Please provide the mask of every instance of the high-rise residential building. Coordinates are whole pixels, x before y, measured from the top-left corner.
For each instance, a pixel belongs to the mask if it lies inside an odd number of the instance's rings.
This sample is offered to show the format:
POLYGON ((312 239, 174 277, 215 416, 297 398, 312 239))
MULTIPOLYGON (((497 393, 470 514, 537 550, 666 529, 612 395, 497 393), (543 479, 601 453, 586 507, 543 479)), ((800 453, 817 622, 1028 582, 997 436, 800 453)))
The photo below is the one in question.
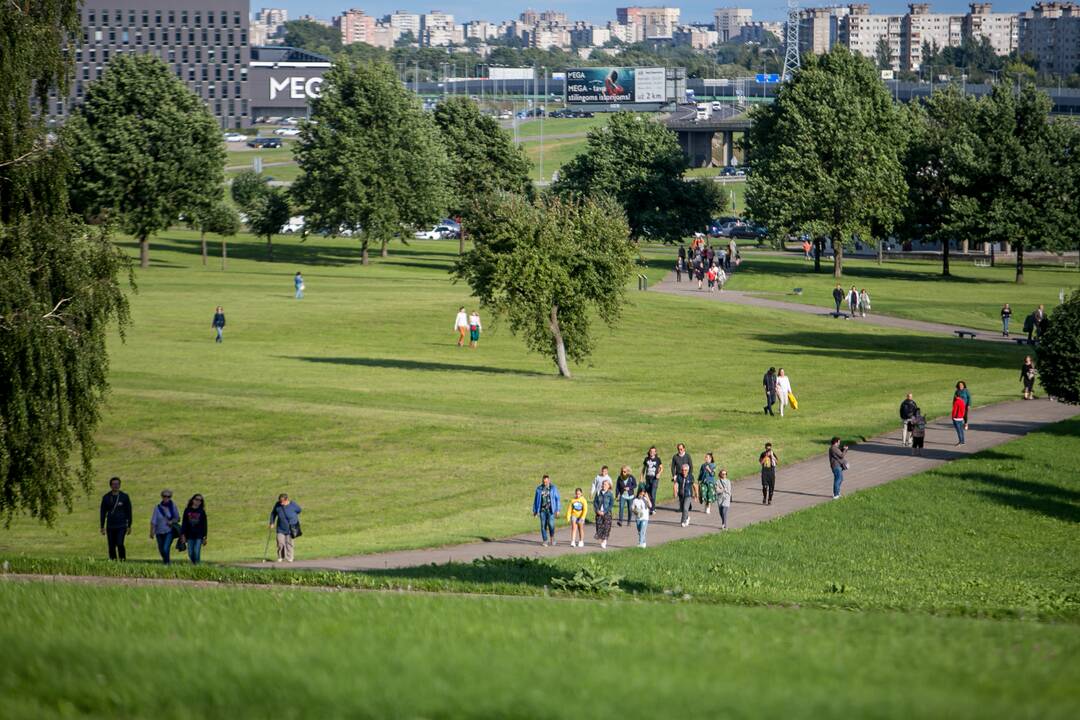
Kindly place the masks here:
POLYGON ((871 59, 877 63, 879 59, 879 47, 887 47, 888 66, 892 69, 900 69, 901 65, 903 15, 871 14, 869 4, 851 4, 849 8, 849 13, 841 20, 839 32, 839 42, 851 50, 871 59))
POLYGON ((991 3, 970 3, 969 12, 963 19, 963 35, 978 41, 985 37, 996 54, 1004 56, 1016 51, 1019 46, 1019 37, 1020 15, 1016 13, 993 12, 991 3))
POLYGON ((703 50, 717 44, 719 38, 717 31, 707 26, 687 26, 678 26, 674 31, 672 39, 672 45, 683 46, 688 46, 694 49, 703 50))
POLYGON ((644 40, 644 29, 643 25, 635 23, 631 24, 616 22, 609 22, 607 26, 609 30, 611 38, 629 44, 635 43, 644 40))
POLYGON ((540 16, 538 12, 530 8, 519 14, 519 21, 527 25, 534 25, 540 21, 540 16))
POLYGON ((419 38, 421 30, 421 16, 417 13, 410 13, 399 10, 383 18, 383 23, 388 25, 398 30, 402 33, 411 32, 415 38, 419 38))
POLYGON ((740 8, 719 8, 714 11, 714 28, 718 35, 719 42, 727 42, 735 40, 742 32, 742 28, 752 24, 752 10, 740 8))
POLYGON ((639 25, 642 29, 644 39, 658 39, 671 38, 673 33, 679 22, 681 12, 679 8, 659 6, 651 7, 625 7, 616 9, 617 23, 627 25, 639 25))
POLYGON ((1080 5, 1069 2, 1039 2, 1019 17, 1019 49, 1022 54, 1029 54, 1035 58, 1041 71, 1061 75, 1080 72, 1080 5))
POLYGON ((799 44, 800 52, 804 54, 822 54, 827 52, 839 41, 841 20, 851 11, 847 6, 833 6, 820 8, 810 8, 800 11, 799 44))
POLYGON ((529 34, 529 43, 530 47, 541 49, 564 48, 569 48, 571 45, 570 33, 568 28, 553 25, 549 26, 541 24, 537 24, 529 34))
POLYGON ((733 39, 738 42, 773 42, 779 40, 784 40, 784 31, 786 23, 775 21, 754 21, 741 28, 740 34, 733 39))
POLYGON ((373 17, 365 14, 363 10, 350 8, 334 19, 334 27, 340 31, 343 44, 347 45, 360 42, 369 44, 373 44, 376 23, 373 17))
POLYGON ((569 31, 572 44, 580 47, 587 48, 600 47, 608 43, 611 39, 611 32, 609 28, 605 27, 599 27, 587 22, 577 21, 569 31))
POLYGON ((912 72, 917 72, 922 68, 924 48, 937 49, 960 46, 963 40, 963 16, 944 13, 932 13, 928 3, 914 3, 908 5, 909 11, 903 18, 901 42, 901 65, 912 72))
POLYGON ((564 26, 568 25, 568 18, 565 12, 551 10, 547 10, 540 13, 539 18, 539 22, 544 23, 548 23, 554 25, 564 26))

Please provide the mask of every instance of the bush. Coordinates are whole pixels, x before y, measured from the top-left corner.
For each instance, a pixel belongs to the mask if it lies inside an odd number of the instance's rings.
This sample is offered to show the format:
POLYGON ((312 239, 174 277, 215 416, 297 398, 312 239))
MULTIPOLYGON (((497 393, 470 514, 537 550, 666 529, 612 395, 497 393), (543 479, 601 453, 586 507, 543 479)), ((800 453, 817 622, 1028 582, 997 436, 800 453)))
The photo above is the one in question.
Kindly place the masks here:
POLYGON ((1062 401, 1075 404, 1080 402, 1080 291, 1075 291, 1067 300, 1053 311, 1049 318, 1049 327, 1040 340, 1037 349, 1037 365, 1040 382, 1047 394, 1062 401))

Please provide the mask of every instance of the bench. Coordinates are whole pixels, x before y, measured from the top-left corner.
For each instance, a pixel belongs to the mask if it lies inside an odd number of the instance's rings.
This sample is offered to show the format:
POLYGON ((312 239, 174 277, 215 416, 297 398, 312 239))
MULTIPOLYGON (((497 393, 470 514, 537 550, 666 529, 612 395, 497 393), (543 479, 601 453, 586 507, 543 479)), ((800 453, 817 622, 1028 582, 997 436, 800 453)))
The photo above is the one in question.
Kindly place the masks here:
POLYGON ((966 336, 970 336, 973 340, 977 336, 975 332, 968 330, 954 330, 955 334, 961 339, 966 336))
POLYGON ((989 259, 977 259, 979 258, 973 260, 973 265, 976 267, 991 267, 991 263, 989 259))

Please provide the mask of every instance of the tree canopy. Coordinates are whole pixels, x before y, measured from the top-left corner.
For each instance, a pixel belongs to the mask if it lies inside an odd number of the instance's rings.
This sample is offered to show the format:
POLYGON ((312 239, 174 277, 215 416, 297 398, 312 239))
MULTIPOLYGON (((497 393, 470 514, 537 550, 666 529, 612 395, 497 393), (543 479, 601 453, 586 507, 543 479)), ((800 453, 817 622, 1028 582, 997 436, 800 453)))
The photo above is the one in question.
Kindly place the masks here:
POLYGON ((1080 403, 1080 291, 1075 291, 1050 314, 1048 329, 1041 337, 1038 344, 1036 365, 1040 383, 1051 396, 1070 403, 1080 403))
POLYGON ((713 183, 686 179, 687 162, 674 133, 658 122, 642 115, 620 112, 614 114, 605 125, 589 130, 586 149, 563 167, 552 191, 565 198, 609 196, 622 206, 634 238, 675 242, 696 231, 702 230, 724 207, 724 193, 713 183))
POLYGON ((280 233, 282 227, 289 222, 291 211, 289 200, 284 189, 268 185, 264 185, 260 191, 255 195, 247 209, 247 224, 251 233, 259 237, 265 237, 267 242, 267 258, 273 260, 273 250, 272 239, 273 235, 280 233))
POLYGON ((74 160, 70 183, 73 207, 87 218, 116 219, 121 229, 140 240, 140 266, 149 266, 149 236, 176 222, 181 215, 192 214, 221 196, 224 170, 225 152, 218 124, 203 103, 160 58, 152 55, 118 54, 111 59, 100 78, 89 85, 85 99, 65 124, 63 135, 74 160))
POLYGON ((484 307, 507 319, 512 332, 523 337, 528 347, 553 361, 562 377, 571 377, 568 360, 580 362, 588 357, 593 347, 591 320, 593 313, 610 326, 616 322, 620 314, 637 251, 629 240, 629 227, 619 206, 609 198, 570 200, 549 196, 533 202, 519 195, 503 194, 486 198, 483 212, 477 213, 473 231, 474 248, 460 257, 453 271, 456 278, 467 282, 484 307))
POLYGON ((430 116, 423 112, 416 97, 399 83, 393 68, 383 63, 364 64, 341 58, 325 75, 320 97, 312 101, 312 123, 303 122, 295 155, 302 174, 291 188, 309 227, 336 234, 345 230, 361 239, 362 261, 367 264, 369 241, 381 241, 385 255, 386 243, 415 226, 432 223, 446 210, 448 163, 439 132, 430 116))
POLYGON ((767 226, 774 237, 783 238, 788 234, 808 232, 816 238, 829 237, 834 250, 834 276, 841 278, 843 250, 857 236, 865 242, 889 232, 901 216, 906 190, 900 159, 905 143, 902 120, 892 98, 879 79, 873 63, 839 45, 824 55, 807 57, 801 69, 781 87, 773 104, 757 106, 752 112, 753 124, 748 136, 753 170, 747 184, 746 203, 752 217, 767 226))

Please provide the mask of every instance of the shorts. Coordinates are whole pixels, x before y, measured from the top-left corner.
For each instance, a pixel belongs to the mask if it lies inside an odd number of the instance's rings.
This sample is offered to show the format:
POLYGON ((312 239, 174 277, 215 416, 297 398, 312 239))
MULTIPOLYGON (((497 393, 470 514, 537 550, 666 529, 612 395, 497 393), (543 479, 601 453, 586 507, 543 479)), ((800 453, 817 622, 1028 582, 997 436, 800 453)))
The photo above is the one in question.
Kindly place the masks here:
POLYGON ((912 436, 912 448, 924 448, 924 443, 925 437, 920 437, 912 436))
POLYGON ((472 326, 469 331, 470 340, 474 342, 478 341, 480 335, 480 331, 478 327, 472 326))
POLYGON ((569 520, 571 524, 581 525, 585 525, 585 517, 573 517, 569 520))

